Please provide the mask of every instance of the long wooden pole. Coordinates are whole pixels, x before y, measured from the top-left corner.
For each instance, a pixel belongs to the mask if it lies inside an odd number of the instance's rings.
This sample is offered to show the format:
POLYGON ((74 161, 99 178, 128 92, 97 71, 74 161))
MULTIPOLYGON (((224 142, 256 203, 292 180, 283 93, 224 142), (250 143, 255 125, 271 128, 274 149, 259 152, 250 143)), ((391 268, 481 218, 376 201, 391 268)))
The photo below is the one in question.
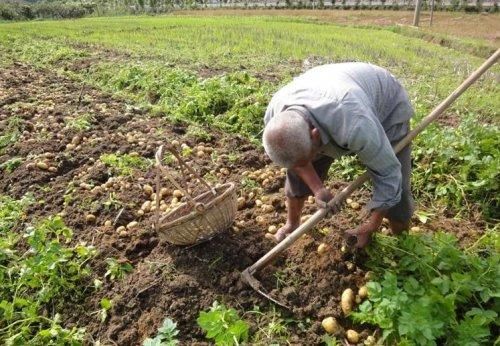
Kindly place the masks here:
MULTIPOLYGON (((500 49, 499 49, 474 72, 454 91, 443 101, 426 117, 421 122, 416 128, 411 131, 394 147, 394 151, 397 153, 405 147, 432 122, 442 114, 453 102, 491 67, 500 58, 500 49)), ((321 220, 329 213, 327 209, 322 208, 317 211, 304 223, 300 226, 281 242, 278 244, 254 264, 246 269, 243 273, 245 277, 251 276, 265 267, 270 263, 280 254, 288 248, 300 237, 316 225, 321 220)), ((346 198, 355 190, 364 184, 370 178, 367 171, 339 193, 328 204, 331 206, 343 204, 346 198)))

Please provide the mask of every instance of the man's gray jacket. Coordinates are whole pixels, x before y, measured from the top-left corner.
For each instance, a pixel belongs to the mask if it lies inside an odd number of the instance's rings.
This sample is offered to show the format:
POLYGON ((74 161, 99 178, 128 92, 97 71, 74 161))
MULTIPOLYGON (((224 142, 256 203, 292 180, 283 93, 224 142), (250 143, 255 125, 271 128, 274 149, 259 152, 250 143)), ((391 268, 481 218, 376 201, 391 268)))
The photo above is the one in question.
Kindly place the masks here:
POLYGON ((295 79, 277 92, 273 97, 266 111, 265 124, 275 115, 287 109, 295 109, 309 118, 320 133, 323 146, 320 150, 322 154, 336 158, 349 153, 355 153, 370 172, 374 184, 372 201, 367 207, 371 209, 386 209, 395 205, 400 201, 402 180, 400 164, 393 151, 391 144, 401 139, 407 133, 409 120, 414 114, 406 92, 393 75, 379 67, 364 63, 340 63, 315 67, 295 79))

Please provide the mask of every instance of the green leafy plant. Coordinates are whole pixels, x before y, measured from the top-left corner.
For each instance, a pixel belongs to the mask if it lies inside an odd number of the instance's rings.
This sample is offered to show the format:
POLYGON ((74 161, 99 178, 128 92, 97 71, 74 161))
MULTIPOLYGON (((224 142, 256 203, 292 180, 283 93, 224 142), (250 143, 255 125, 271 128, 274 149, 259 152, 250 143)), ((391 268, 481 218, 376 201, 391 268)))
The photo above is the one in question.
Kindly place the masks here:
POLYGON ((324 334, 322 338, 323 343, 327 346, 336 346, 341 345, 337 339, 333 336, 331 336, 327 334, 324 334))
POLYGON ((193 137, 198 140, 203 141, 209 141, 213 139, 213 135, 203 128, 203 127, 195 125, 190 125, 186 131, 186 135, 190 137, 193 137))
POLYGON ((0 154, 2 154, 6 148, 17 141, 20 137, 24 122, 22 118, 15 116, 11 116, 8 121, 4 131, 0 136, 0 154))
POLYGON ((1 164, 0 165, 0 170, 3 170, 7 172, 7 173, 11 173, 13 171, 22 164, 23 160, 23 159, 19 157, 15 157, 8 160, 1 164))
POLYGON ((86 263, 96 255, 96 250, 91 246, 79 244, 69 247, 72 237, 72 230, 65 226, 60 217, 50 217, 26 228, 24 234, 15 229, 23 219, 24 209, 29 202, 28 198, 18 201, 1 195, 0 203, 0 342, 7 345, 44 344, 78 344, 83 342, 84 329, 76 327, 69 329, 62 327, 62 316, 58 311, 69 302, 76 302, 84 297, 88 287, 87 282, 92 272, 86 263))
POLYGON ((355 321, 374 324, 383 329, 383 339, 390 344, 399 343, 414 345, 457 344, 478 345, 493 342, 491 329, 496 320, 500 294, 500 256, 498 249, 500 236, 494 231, 489 231, 485 236, 468 249, 463 250, 458 247, 457 240, 453 235, 442 233, 432 235, 406 235, 397 239, 390 237, 378 235, 377 240, 369 250, 368 266, 375 272, 376 278, 368 283, 369 299, 361 304, 358 311, 350 315, 355 321))
POLYGON ((107 298, 102 298, 100 302, 101 309, 99 312, 101 322, 105 322, 108 316, 108 311, 112 309, 113 304, 111 300, 107 298))
POLYGON ((177 345, 179 341, 176 338, 179 332, 177 329, 177 324, 169 318, 166 318, 163 322, 162 326, 158 330, 157 335, 153 338, 148 338, 143 342, 143 346, 172 346, 177 345))
POLYGON ((91 129, 92 125, 92 123, 96 120, 89 114, 85 114, 75 117, 69 117, 65 118, 65 123, 67 128, 82 132, 91 129))
POLYGON ((109 277, 110 280, 114 280, 116 279, 120 280, 124 278, 126 274, 132 271, 133 270, 133 266, 128 262, 119 262, 117 259, 113 258, 106 258, 107 270, 105 274, 105 277, 109 277))
POLYGON ((216 345, 240 345, 241 342, 248 339, 249 326, 245 321, 240 319, 236 310, 229 308, 229 309, 215 301, 208 312, 200 312, 197 322, 206 334, 206 338, 215 340, 216 345))
POLYGON ((437 197, 446 205, 454 207, 458 211, 470 209, 475 203, 487 218, 496 219, 500 218, 500 146, 499 127, 492 124, 481 124, 473 113, 462 116, 461 122, 456 128, 450 127, 432 126, 416 138, 413 153, 413 157, 417 163, 412 180, 417 197, 433 200, 437 197))
POLYGON ((118 174, 123 175, 132 175, 135 169, 143 170, 148 168, 152 163, 148 160, 139 156, 126 154, 104 154, 100 156, 100 160, 106 165, 110 167, 115 170, 118 174))

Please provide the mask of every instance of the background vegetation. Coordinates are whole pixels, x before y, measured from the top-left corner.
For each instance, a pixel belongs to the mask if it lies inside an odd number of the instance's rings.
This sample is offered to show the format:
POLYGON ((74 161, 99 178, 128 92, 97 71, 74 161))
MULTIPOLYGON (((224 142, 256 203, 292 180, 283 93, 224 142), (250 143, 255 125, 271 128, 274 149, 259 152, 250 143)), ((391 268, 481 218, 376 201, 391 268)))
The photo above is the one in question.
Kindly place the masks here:
MULTIPOLYGON (((102 0, 7 0, 0 4, 0 19, 9 20, 27 20, 45 18, 79 18, 90 15, 96 16, 134 14, 152 14, 167 13, 177 9, 238 8, 269 8, 310 9, 377 10, 414 10, 415 1, 406 0, 386 2, 386 0, 375 2, 371 0, 340 1, 332 0, 328 1, 320 0, 277 0, 273 1, 265 0, 260 1, 250 0, 118 0, 111 1, 102 0)), ((435 4, 435 10, 478 12, 498 12, 497 1, 484 3, 484 0, 477 0, 473 3, 463 0, 437 0, 435 4)), ((422 5, 424 10, 429 10, 430 1, 424 0, 422 5)))

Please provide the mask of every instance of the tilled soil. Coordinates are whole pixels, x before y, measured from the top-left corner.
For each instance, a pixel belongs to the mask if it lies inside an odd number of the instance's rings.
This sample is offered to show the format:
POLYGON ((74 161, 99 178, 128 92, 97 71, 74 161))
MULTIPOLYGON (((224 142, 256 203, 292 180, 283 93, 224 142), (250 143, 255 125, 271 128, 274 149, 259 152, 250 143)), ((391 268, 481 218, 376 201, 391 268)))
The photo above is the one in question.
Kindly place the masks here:
MULTIPOLYGON (((20 118, 21 137, 0 155, 0 165, 17 156, 22 159, 22 164, 11 172, 1 171, 0 192, 18 198, 28 193, 36 198, 28 213, 30 221, 59 213, 74 231, 74 241, 92 244, 99 250, 99 255, 92 263, 96 278, 104 280, 103 288, 89 295, 87 300, 62 312, 68 326, 86 326, 89 342, 100 340, 101 344, 138 345, 148 336, 153 336, 165 317, 169 317, 178 323, 182 344, 202 343, 203 334, 196 324, 197 315, 217 300, 237 309, 242 313, 258 306, 264 311, 271 309, 272 305, 242 281, 239 273, 252 264, 274 246, 264 235, 270 225, 278 226, 285 221, 285 208, 281 190, 284 180, 283 172, 269 163, 262 151, 243 138, 205 127, 212 139, 203 141, 186 134, 187 126, 152 117, 142 110, 91 87, 81 85, 47 70, 37 70, 19 63, 0 71, 0 128, 7 128, 12 118, 20 118), (237 184, 239 197, 245 198, 237 213, 234 226, 209 241, 190 247, 175 246, 159 238, 152 226, 155 214, 151 212, 140 213, 141 205, 152 198, 144 191, 144 185, 155 186, 155 170, 151 167, 120 176, 100 161, 101 155, 119 152, 153 160, 157 146, 177 140, 195 150, 185 158, 200 174, 219 182, 233 181, 237 184), (132 264, 134 269, 122 281, 105 279, 106 266, 105 259, 112 257, 132 264), (102 297, 113 299, 113 308, 103 324, 97 312, 102 297), (67 125, 83 117, 90 123, 86 130, 67 125), (133 229, 117 228, 128 225, 133 221, 139 222, 133 229), (199 154, 200 146, 211 149, 199 154), (268 206, 267 210, 259 205, 261 200, 268 206), (267 173, 263 180, 257 176, 267 173)), ((343 317, 339 304, 341 292, 349 287, 355 290, 366 281, 362 255, 345 250, 341 234, 359 222, 358 211, 348 209, 322 222, 258 276, 271 294, 292 307, 290 311, 283 310, 282 315, 310 323, 289 323, 289 344, 319 344, 323 333, 320 322, 324 317, 335 316, 344 327, 351 327, 351 322, 343 317), (316 250, 321 241, 328 244, 328 251, 320 256, 316 250)), ((440 218, 435 227, 454 231, 454 223, 440 218)), ((193 177, 188 177, 188 187, 196 194, 203 190, 193 177)), ((172 200, 171 192, 174 188, 163 178, 162 186, 169 188, 164 199, 167 206, 172 200)), ((351 197, 362 204, 368 200, 367 192, 360 192, 351 197)), ((374 331, 368 328, 355 326, 364 336, 374 331)), ((338 182, 329 185, 334 192, 346 185, 338 182)), ((314 205, 307 202, 305 214, 314 213, 314 205)), ((172 162, 168 166, 180 178, 176 164, 172 162)), ((478 228, 471 223, 465 229, 473 231, 478 228)), ((253 332, 258 327, 250 315, 253 332)))

